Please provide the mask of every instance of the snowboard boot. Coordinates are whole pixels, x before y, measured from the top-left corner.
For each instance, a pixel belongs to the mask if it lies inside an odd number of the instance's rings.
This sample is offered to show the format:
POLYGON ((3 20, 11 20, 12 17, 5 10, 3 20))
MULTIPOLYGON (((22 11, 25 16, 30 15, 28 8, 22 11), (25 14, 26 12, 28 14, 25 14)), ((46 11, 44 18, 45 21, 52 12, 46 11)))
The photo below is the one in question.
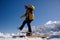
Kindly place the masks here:
POLYGON ((31 32, 27 32, 26 35, 27 36, 31 36, 33 34, 31 32))

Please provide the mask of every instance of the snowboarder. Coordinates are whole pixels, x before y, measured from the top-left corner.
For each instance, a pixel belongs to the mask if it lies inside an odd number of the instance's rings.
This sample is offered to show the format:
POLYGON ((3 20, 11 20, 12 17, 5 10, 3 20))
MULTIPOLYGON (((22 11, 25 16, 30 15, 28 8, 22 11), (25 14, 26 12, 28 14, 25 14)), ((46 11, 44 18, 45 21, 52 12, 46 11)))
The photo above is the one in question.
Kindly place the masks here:
POLYGON ((35 7, 32 5, 25 5, 26 13, 19 18, 27 17, 26 18, 23 22, 21 26, 20 25, 19 30, 22 30, 25 24, 27 24, 28 28, 28 31, 26 35, 29 36, 33 35, 32 34, 31 25, 30 24, 34 19, 33 9, 34 11, 35 7))

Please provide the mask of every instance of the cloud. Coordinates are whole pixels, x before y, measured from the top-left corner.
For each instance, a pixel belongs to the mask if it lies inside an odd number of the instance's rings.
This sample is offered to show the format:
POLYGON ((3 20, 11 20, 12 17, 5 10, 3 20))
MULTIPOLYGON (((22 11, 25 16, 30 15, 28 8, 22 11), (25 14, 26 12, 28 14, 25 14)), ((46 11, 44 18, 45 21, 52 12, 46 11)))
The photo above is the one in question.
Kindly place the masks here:
POLYGON ((45 25, 52 24, 60 24, 60 21, 49 21, 45 23, 45 25))
POLYGON ((10 33, 4 33, 0 32, 0 38, 4 38, 11 37, 10 33))
POLYGON ((0 32, 0 36, 3 36, 4 34, 0 32))
POLYGON ((52 32, 60 31, 60 21, 50 21, 46 22, 44 25, 37 27, 35 26, 31 29, 33 29, 33 32, 45 33, 50 33, 48 32, 54 31, 52 32))
POLYGON ((47 25, 54 29, 54 30, 59 31, 60 31, 60 21, 48 21, 46 25, 44 26, 48 26, 47 25))
POLYGON ((45 25, 54 23, 52 21, 48 21, 48 23, 47 21, 45 25))

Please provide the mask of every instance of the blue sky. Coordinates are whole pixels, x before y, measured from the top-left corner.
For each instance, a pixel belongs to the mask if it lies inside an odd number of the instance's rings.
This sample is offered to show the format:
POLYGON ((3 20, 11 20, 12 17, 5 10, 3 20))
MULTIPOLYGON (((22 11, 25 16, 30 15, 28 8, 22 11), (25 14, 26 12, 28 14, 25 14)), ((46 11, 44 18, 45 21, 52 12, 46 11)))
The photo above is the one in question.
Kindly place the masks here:
MULTIPOLYGON (((60 0, 0 0, 0 32, 10 32, 10 33, 14 32, 18 32, 17 27, 21 26, 21 25, 24 20, 24 17, 23 19, 19 19, 21 18, 19 17, 25 13, 25 10, 24 5, 28 5, 31 4, 35 6, 35 8, 34 12, 35 18, 33 22, 30 24, 33 26, 39 26, 44 24, 48 21, 50 20, 55 21, 60 21, 60 0)), ((27 27, 26 25, 25 27, 27 27)))

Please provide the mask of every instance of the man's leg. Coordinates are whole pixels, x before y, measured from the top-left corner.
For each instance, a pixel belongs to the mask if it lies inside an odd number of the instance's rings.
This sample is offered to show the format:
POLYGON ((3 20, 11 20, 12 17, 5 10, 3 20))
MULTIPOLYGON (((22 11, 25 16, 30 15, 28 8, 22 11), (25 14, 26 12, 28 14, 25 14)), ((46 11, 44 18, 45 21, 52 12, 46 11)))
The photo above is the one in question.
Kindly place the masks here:
POLYGON ((28 32, 32 32, 30 23, 32 22, 30 21, 27 22, 28 28, 28 32))
POLYGON ((30 25, 31 21, 27 21, 28 28, 28 32, 27 32, 26 36, 31 36, 32 34, 31 26, 30 25))
POLYGON ((18 28, 21 30, 22 30, 24 26, 27 22, 25 19, 23 23, 22 23, 21 27, 18 28))

